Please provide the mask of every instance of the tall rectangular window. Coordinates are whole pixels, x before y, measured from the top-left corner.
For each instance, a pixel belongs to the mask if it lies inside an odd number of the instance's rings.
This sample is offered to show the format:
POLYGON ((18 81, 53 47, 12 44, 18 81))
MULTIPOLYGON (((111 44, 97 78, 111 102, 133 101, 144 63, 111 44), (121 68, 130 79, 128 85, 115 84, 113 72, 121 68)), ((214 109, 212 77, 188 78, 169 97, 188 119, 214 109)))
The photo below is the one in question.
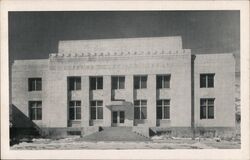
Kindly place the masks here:
POLYGON ((29 101, 29 116, 31 120, 42 120, 42 101, 29 101))
POLYGON ((157 119, 170 119, 170 100, 168 99, 165 99, 161 100, 157 100, 157 119))
POLYGON ((213 88, 214 86, 214 78, 215 74, 200 74, 200 88, 213 88))
POLYGON ((147 76, 134 76, 134 89, 142 89, 147 88, 147 76))
POLYGON ((70 92, 72 90, 81 90, 81 77, 69 77, 68 79, 69 83, 68 81, 69 87, 70 92))
POLYGON ((103 119, 103 101, 91 101, 90 104, 90 114, 91 114, 90 116, 92 120, 99 119, 103 119))
POLYGON ((204 98, 200 99, 200 119, 213 119, 214 117, 214 100, 216 99, 212 98, 204 98))
POLYGON ((70 101, 69 104, 69 119, 72 120, 80 120, 81 118, 81 101, 70 101))
POLYGON ((125 87, 125 76, 116 76, 112 77, 112 89, 124 89, 125 87))
POLYGON ((134 119, 147 119, 147 100, 135 100, 134 103, 134 119))
POLYGON ((42 78, 28 78, 28 91, 41 91, 42 89, 42 78))
POLYGON ((171 75, 157 75, 157 89, 166 88, 170 88, 170 81, 171 75))
POLYGON ((103 77, 90 77, 90 89, 92 90, 103 89, 103 77))

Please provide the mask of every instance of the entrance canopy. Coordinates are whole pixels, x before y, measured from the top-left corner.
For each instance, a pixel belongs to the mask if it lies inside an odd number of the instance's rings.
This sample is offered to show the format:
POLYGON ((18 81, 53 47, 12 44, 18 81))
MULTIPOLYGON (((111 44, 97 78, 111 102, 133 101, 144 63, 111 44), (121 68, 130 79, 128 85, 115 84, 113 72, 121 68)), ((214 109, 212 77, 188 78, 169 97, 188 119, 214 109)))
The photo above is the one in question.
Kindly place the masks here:
POLYGON ((131 108, 129 107, 133 107, 133 103, 125 101, 113 101, 105 105, 111 110, 125 110, 129 108, 127 107, 131 108))

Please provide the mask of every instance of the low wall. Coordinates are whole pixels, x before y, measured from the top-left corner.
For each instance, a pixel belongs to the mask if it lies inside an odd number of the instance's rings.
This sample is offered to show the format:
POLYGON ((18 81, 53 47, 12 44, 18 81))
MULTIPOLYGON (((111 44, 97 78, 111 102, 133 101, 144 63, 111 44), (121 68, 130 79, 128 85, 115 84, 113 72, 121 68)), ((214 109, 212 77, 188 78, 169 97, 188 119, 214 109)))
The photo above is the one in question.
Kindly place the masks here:
POLYGON ((158 135, 162 134, 166 135, 170 137, 181 137, 185 138, 198 137, 210 138, 214 137, 227 138, 232 138, 236 136, 236 128, 230 127, 198 127, 194 129, 194 133, 191 127, 152 127, 149 129, 151 129, 153 134, 158 135))
POLYGON ((90 127, 86 127, 82 128, 82 136, 84 136, 89 135, 93 133, 98 132, 100 131, 100 127, 98 126, 88 126, 90 127))

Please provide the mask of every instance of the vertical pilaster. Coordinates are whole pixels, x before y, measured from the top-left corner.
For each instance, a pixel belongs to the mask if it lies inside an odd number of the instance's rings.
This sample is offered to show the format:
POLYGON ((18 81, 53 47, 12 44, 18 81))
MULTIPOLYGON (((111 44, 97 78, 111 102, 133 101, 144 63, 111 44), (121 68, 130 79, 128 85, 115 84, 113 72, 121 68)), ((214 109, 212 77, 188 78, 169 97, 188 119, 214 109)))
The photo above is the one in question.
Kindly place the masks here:
POLYGON ((152 127, 156 126, 156 75, 148 75, 148 79, 147 86, 148 90, 147 105, 147 116, 148 124, 151 128, 152 127))
POLYGON ((109 108, 105 105, 110 104, 111 100, 111 77, 110 75, 106 75, 104 76, 103 77, 103 125, 106 126, 111 126, 111 112, 110 108, 109 108))
POLYGON ((132 126, 134 125, 134 106, 132 105, 134 100, 134 92, 133 79, 133 75, 126 75, 125 78, 125 83, 126 95, 126 99, 125 99, 126 101, 131 103, 131 106, 127 106, 130 108, 127 109, 127 113, 126 113, 125 117, 127 121, 127 125, 132 126))
POLYGON ((81 82, 82 86, 81 84, 82 95, 81 102, 82 100, 81 110, 82 114, 81 112, 82 123, 82 127, 87 127, 89 126, 90 114, 90 110, 89 112, 90 107, 89 102, 90 104, 89 99, 89 76, 82 76, 81 78, 81 82))

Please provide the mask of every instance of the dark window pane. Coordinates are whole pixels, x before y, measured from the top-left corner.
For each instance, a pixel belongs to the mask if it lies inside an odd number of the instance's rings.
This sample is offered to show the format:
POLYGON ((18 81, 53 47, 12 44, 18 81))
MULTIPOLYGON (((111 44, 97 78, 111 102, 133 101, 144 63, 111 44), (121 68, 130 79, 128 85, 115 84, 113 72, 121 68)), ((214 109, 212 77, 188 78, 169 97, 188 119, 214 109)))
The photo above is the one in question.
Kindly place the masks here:
POLYGON ((112 89, 117 89, 118 88, 117 83, 118 85, 118 77, 112 77, 112 89))
POLYGON ((125 77, 120 77, 119 80, 119 89, 124 89, 125 87, 125 77))
POLYGON ((139 106, 140 105, 140 101, 139 100, 135 100, 137 101, 134 101, 134 106, 139 106))
POLYGON ((37 91, 42 90, 42 83, 41 78, 37 78, 36 83, 36 89, 37 91))
POLYGON ((139 89, 140 87, 140 77, 134 77, 134 89, 139 89))
POLYGON ((74 120, 75 115, 74 110, 74 108, 69 108, 69 118, 70 120, 74 120))
POLYGON ((80 107, 76 107, 76 119, 81 119, 81 108, 80 107))
POLYGON ((74 101, 76 102, 75 106, 81 106, 81 101, 74 101))
POLYGON ((139 107, 135 107, 134 110, 134 118, 136 119, 140 119, 140 108, 139 107))
POLYGON ((147 119, 147 108, 145 107, 141 107, 141 119, 147 119))
POLYGON ((170 100, 164 100, 164 105, 170 105, 170 100))
POLYGON ((205 88, 206 86, 206 75, 200 75, 200 88, 205 88))
POLYGON ((91 113, 91 119, 96 119, 96 107, 90 107, 91 113))
POLYGON ((158 105, 161 106, 162 104, 162 100, 157 100, 157 107, 158 105))
POLYGON ((37 107, 42 107, 42 102, 41 101, 37 101, 37 107))
POLYGON ((96 101, 91 101, 90 104, 92 106, 96 106, 96 101))
POLYGON ((210 105, 214 105, 214 99, 208 99, 208 103, 209 107, 210 105))
POLYGON ((157 76, 157 89, 163 88, 162 87, 162 76, 157 76))
POLYGON ((212 106, 208 106, 208 117, 209 119, 213 119, 214 117, 214 107, 212 106))
POLYGON ((69 79, 69 90, 74 90, 75 89, 74 86, 74 80, 71 76, 69 79))
POLYGON ((36 109, 37 113, 37 118, 36 116, 37 119, 35 120, 41 120, 42 118, 42 108, 38 108, 36 109))
POLYGON ((30 107, 29 116, 31 120, 34 120, 35 118, 35 113, 34 109, 30 107))
POLYGON ((74 101, 70 101, 69 104, 69 106, 74 106, 74 101))
POLYGON ((200 102, 201 107, 202 106, 206 106, 206 99, 201 99, 200 102))
POLYGON ((170 76, 164 76, 164 81, 163 86, 164 84, 163 88, 170 88, 170 76))
POLYGON ((162 107, 157 107, 157 119, 162 119, 162 107))
POLYGON ((147 104, 147 100, 141 100, 141 106, 146 106, 147 104))
POLYGON ((98 119, 103 119, 103 108, 101 107, 97 107, 97 110, 98 114, 97 112, 98 116, 98 119))
POLYGON ((103 106, 103 101, 97 101, 97 106, 103 106))
POLYGON ((91 90, 95 90, 96 88, 96 78, 95 77, 91 77, 90 80, 90 88, 91 90))
POLYGON ((200 119, 205 119, 206 117, 206 106, 201 106, 200 109, 200 119))
POLYGON ((103 78, 102 77, 98 77, 97 80, 97 89, 103 89, 103 78))
POLYGON ((208 80, 208 86, 209 88, 213 88, 214 86, 214 75, 209 75, 207 76, 208 80))
POLYGON ((124 111, 120 111, 120 123, 124 123, 125 113, 124 111))
POLYGON ((112 114, 112 121, 113 123, 117 123, 117 119, 118 113, 117 111, 113 111, 112 114))
POLYGON ((76 90, 80 90, 81 88, 81 79, 82 78, 78 77, 75 79, 75 84, 76 82, 75 86, 76 84, 75 88, 76 86, 76 90))
POLYGON ((147 76, 142 76, 141 79, 141 88, 147 88, 147 76))
POLYGON ((34 91, 36 88, 35 89, 36 83, 34 78, 30 78, 29 81, 29 91, 34 91))
POLYGON ((164 108, 164 119, 169 119, 170 117, 170 110, 169 106, 165 107, 164 108))

